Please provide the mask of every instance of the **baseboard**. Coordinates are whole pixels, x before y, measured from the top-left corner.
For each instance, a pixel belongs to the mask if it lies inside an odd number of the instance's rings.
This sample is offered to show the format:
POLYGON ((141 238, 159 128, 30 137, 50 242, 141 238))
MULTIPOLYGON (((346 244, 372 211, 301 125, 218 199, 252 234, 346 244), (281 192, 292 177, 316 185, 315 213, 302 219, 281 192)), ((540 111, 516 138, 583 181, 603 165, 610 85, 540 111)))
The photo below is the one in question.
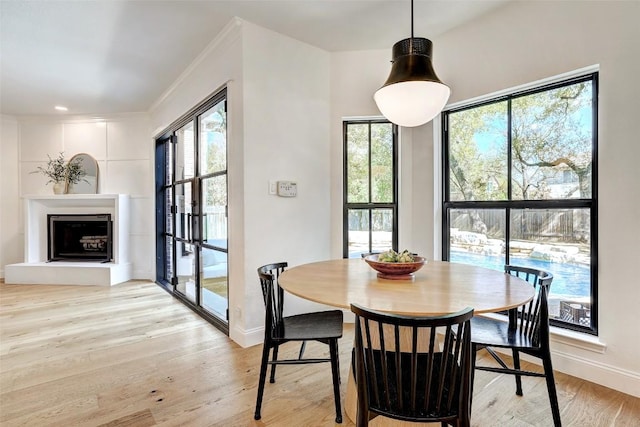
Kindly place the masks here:
POLYGON ((138 269, 134 268, 133 271, 132 276, 132 280, 146 280, 155 281, 155 277, 153 272, 148 269, 138 269))
POLYGON ((247 330, 239 329, 241 328, 232 327, 229 332, 229 337, 236 343, 244 348, 250 347, 262 343, 264 339, 264 327, 260 327, 247 330))
MULTIPOLYGON (((640 397, 640 374, 613 366, 597 362, 578 356, 564 352, 553 350, 551 352, 554 371, 561 372, 587 381, 592 382, 635 397, 640 397)), ((540 359, 521 353, 521 359, 534 364, 541 366, 540 359)), ((507 350, 494 348, 498 352, 511 357, 511 350, 507 350)))
POLYGON ((640 397, 640 374, 613 366, 597 362, 568 353, 556 351, 552 351, 553 366, 555 370, 631 395, 636 397, 640 397))

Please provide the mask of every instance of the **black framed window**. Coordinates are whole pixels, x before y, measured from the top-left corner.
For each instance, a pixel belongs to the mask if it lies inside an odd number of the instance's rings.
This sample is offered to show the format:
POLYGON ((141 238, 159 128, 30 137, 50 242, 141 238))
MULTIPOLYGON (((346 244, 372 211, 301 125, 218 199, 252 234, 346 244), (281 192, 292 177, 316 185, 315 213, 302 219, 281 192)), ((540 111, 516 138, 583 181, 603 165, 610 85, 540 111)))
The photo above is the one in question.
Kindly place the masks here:
POLYGON ((397 198, 397 126, 385 120, 351 120, 343 122, 344 154, 343 251, 344 258, 359 257, 362 253, 379 252, 391 249, 397 250, 398 213, 397 198))
POLYGON ((554 275, 549 298, 551 324, 595 334, 597 330, 597 170, 598 78, 597 72, 445 111, 443 117, 443 259, 501 270, 505 264, 521 265, 550 271, 554 275))

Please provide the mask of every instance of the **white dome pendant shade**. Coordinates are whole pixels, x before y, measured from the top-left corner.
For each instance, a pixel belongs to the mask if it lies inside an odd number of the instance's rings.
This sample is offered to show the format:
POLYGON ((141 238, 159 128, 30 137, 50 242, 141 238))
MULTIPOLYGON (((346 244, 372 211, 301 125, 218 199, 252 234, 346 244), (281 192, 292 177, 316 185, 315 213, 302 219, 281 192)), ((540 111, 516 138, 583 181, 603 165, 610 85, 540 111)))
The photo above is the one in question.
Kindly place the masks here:
POLYGON ((400 126, 411 127, 423 125, 440 113, 446 104, 450 95, 450 88, 443 83, 436 74, 431 61, 432 53, 432 42, 425 38, 414 38, 413 14, 414 10, 413 0, 411 0, 411 37, 395 43, 392 50, 392 69, 386 82, 374 95, 374 99, 381 113, 390 121, 400 126))
POLYGON ((391 122, 404 127, 413 127, 422 125, 430 121, 442 111, 450 96, 450 88, 441 82, 435 72, 431 61, 432 45, 430 40, 423 38, 409 38, 397 42, 393 47, 393 64, 389 77, 385 83, 374 95, 374 99, 381 113, 391 122))
POLYGON ((430 121, 440 113, 448 100, 450 92, 449 88, 445 85, 432 82, 415 81, 397 83, 393 85, 384 87, 377 91, 374 98, 382 114, 392 123, 405 127, 414 127, 422 125, 430 121))

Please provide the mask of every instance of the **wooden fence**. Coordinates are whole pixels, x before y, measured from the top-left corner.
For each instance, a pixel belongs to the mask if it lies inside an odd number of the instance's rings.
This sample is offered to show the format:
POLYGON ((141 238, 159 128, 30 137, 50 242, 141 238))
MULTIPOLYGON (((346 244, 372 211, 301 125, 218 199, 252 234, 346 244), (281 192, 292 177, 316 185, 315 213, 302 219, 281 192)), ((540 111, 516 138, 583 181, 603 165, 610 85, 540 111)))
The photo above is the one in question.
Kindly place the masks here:
MULTIPOLYGON (((511 213, 511 224, 510 231, 512 240, 548 241, 553 242, 576 243, 585 243, 589 241, 589 212, 585 209, 536 210, 530 209, 525 210, 513 209, 511 213)), ((451 211, 451 226, 460 230, 476 232, 486 234, 489 238, 504 239, 506 220, 506 214, 504 210, 498 209, 461 209, 451 211)))

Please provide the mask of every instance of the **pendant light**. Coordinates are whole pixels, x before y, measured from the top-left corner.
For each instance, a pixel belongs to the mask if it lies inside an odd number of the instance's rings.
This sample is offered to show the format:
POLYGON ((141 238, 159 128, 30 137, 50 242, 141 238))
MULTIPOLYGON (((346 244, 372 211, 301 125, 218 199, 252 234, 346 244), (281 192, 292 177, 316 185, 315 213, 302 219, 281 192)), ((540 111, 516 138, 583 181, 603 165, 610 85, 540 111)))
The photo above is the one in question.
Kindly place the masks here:
POLYGON ((432 42, 425 38, 414 38, 413 23, 413 0, 411 0, 411 38, 404 39, 394 44, 392 51, 392 67, 389 77, 382 87, 375 92, 374 99, 381 113, 391 122, 401 126, 412 127, 423 125, 440 113, 448 100, 450 93, 450 88, 440 81, 433 68, 432 61, 432 42))

